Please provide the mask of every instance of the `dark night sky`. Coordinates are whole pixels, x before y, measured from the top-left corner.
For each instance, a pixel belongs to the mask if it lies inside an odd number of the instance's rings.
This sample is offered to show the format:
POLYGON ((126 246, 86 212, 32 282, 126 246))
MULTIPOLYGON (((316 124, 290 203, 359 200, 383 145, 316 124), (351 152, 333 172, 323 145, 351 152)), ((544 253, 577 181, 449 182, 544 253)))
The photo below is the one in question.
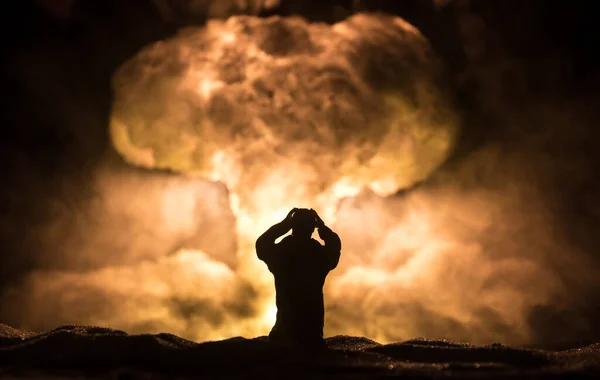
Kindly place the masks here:
MULTIPOLYGON (((598 135, 600 70, 600 35, 595 17, 600 13, 600 4, 596 1, 497 0, 452 1, 439 10, 430 1, 358 1, 358 9, 396 13, 417 26, 428 38, 445 64, 447 81, 464 122, 464 127, 459 145, 447 166, 457 165, 475 149, 484 144, 497 143, 506 151, 529 149, 523 137, 538 133, 547 137, 545 146, 531 146, 537 155, 528 162, 533 173, 548 173, 539 184, 554 218, 555 232, 584 254, 590 268, 600 268, 600 195, 598 135), (565 114, 575 115, 572 125, 558 122, 565 114), (467 53, 483 42, 486 52, 467 53), (500 73, 496 68, 505 64, 510 68, 500 73), (506 120, 519 120, 507 127, 506 120)), ((176 14, 171 22, 164 22, 149 1, 76 0, 69 16, 59 9, 49 12, 34 1, 14 0, 2 4, 2 66, 0 75, 2 96, 0 155, 0 290, 19 281, 26 272, 41 266, 39 256, 45 254, 37 234, 39 226, 56 217, 52 209, 58 201, 76 208, 79 202, 93 196, 89 183, 96 165, 110 151, 107 130, 111 101, 110 77, 117 67, 145 45, 171 35, 179 26, 203 23, 203 15, 176 14)), ((574 308, 565 311, 533 310, 530 318, 537 328, 539 344, 561 344, 567 341, 600 340, 600 326, 591 333, 579 334, 576 321, 596 321, 600 319, 600 282, 573 285, 574 308), (555 326, 563 326, 572 333, 558 343, 544 337, 555 326)), ((301 14, 314 20, 333 21, 350 13, 351 1, 283 1, 283 5, 267 14, 301 14)))

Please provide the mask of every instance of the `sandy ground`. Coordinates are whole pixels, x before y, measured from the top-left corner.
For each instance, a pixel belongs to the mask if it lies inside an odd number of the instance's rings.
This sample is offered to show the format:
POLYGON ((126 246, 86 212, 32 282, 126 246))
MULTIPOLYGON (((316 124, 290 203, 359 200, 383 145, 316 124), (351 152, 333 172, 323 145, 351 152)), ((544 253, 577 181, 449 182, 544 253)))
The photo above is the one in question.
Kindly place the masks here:
POLYGON ((568 351, 547 351, 513 348, 501 345, 477 346, 449 341, 418 339, 384 345, 362 337, 336 336, 327 339, 327 347, 322 349, 310 349, 301 346, 270 343, 265 337, 250 339, 238 337, 216 342, 195 343, 170 334, 144 335, 130 335, 122 331, 93 326, 64 326, 42 334, 27 334, 0 323, 0 379, 177 379, 200 378, 247 379, 283 378, 292 379, 364 379, 396 377, 406 379, 450 378, 481 379, 552 379, 573 378, 600 379, 600 343, 568 351))

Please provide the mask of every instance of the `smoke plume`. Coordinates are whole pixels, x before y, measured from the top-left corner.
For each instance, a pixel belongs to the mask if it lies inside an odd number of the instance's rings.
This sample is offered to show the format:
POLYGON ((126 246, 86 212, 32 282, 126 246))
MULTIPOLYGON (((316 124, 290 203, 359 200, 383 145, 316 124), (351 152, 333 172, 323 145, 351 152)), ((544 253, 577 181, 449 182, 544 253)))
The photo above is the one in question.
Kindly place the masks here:
POLYGON ((314 197, 343 178, 349 183, 368 184, 383 193, 389 194, 426 178, 448 155, 457 128, 442 91, 436 86, 438 77, 436 62, 427 42, 419 32, 401 19, 388 16, 358 15, 331 27, 324 24, 310 24, 299 18, 274 18, 233 17, 225 21, 211 21, 203 29, 188 29, 171 39, 147 48, 121 68, 114 78, 116 96, 111 128, 114 145, 127 161, 135 165, 169 169, 184 173, 193 173, 221 180, 247 204, 255 195, 255 188, 270 175, 286 165, 305 177, 294 187, 314 197))
MULTIPOLYGON (((596 227, 600 217, 597 181, 591 180, 597 150, 588 132, 594 126, 594 103, 585 102, 558 87, 566 62, 560 56, 526 64, 510 56, 494 39, 488 24, 470 10, 468 1, 435 3, 455 14, 465 64, 451 82, 471 103, 459 104, 449 97, 438 57, 423 34, 402 19, 387 15, 360 14, 331 26, 294 18, 237 16, 181 31, 173 37, 146 47, 118 69, 113 78, 114 98, 110 123, 111 142, 130 167, 107 155, 95 169, 88 185, 92 195, 72 204, 51 201, 52 218, 39 223, 34 230, 43 254, 34 255, 38 267, 3 294, 1 315, 6 321, 20 321, 20 327, 41 330, 65 323, 102 324, 136 333, 166 331, 197 340, 266 334, 273 322, 272 277, 255 257, 252 245, 257 236, 294 206, 316 207, 343 239, 342 260, 326 281, 326 335, 341 334, 363 335, 385 343, 421 336, 487 343, 551 346, 599 336, 594 323, 600 313, 591 305, 599 293, 596 227), (477 141, 468 147, 455 145, 459 141, 477 141)), ((220 18, 237 12, 229 2, 196 2, 220 18)), ((178 12, 169 1, 156 2, 168 12, 178 12)))

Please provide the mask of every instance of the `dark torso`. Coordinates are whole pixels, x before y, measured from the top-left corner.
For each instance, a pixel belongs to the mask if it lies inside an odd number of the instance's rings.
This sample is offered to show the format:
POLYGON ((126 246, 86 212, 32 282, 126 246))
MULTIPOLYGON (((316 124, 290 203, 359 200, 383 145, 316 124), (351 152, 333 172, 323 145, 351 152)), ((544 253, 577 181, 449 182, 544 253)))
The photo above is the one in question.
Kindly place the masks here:
POLYGON ((323 303, 323 286, 329 269, 324 248, 319 242, 313 239, 302 239, 292 236, 287 236, 281 243, 277 244, 277 252, 269 266, 269 270, 273 273, 275 279, 277 312, 277 323, 273 331, 290 333, 304 337, 322 337, 324 308, 323 303))

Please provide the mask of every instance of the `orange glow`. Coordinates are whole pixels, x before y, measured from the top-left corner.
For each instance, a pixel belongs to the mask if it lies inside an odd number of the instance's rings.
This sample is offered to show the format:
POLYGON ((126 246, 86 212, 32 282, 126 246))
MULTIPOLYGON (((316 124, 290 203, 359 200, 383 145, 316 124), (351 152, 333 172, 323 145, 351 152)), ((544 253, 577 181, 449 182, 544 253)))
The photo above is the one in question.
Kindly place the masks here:
MULTIPOLYGON (((171 40, 148 48, 147 53, 156 59, 165 45, 174 47, 164 56, 165 62, 182 59, 181 76, 152 89, 140 89, 146 83, 161 83, 162 77, 156 75, 154 81, 132 81, 126 75, 138 64, 134 57, 115 78, 116 99, 111 128, 114 145, 125 159, 136 165, 164 168, 225 183, 230 192, 230 205, 237 219, 238 247, 236 277, 253 284, 258 293, 253 305, 257 318, 249 318, 241 331, 245 334, 269 332, 275 314, 273 280, 265 265, 255 257, 254 241, 265 230, 282 219, 292 207, 316 208, 329 225, 334 225, 339 201, 370 189, 383 196, 387 196, 428 176, 448 156, 456 130, 453 118, 441 95, 428 83, 418 83, 418 87, 429 87, 417 107, 405 98, 405 80, 380 93, 362 78, 361 68, 372 63, 352 63, 356 48, 390 42, 396 50, 415 55, 421 68, 429 67, 433 79, 436 65, 419 52, 429 50, 427 42, 414 27, 397 18, 358 15, 332 27, 321 24, 309 24, 301 19, 234 17, 224 21, 210 20, 205 29, 185 31, 171 40), (151 121, 142 112, 149 109, 157 119, 151 121), (281 37, 290 41, 278 42, 281 37)), ((417 274, 429 255, 414 256, 404 276, 407 282, 417 274)), ((165 206, 179 199, 192 208, 193 201, 174 189, 165 199, 165 206)), ((206 273, 220 273, 221 268, 201 259, 196 270, 206 273)), ((378 257, 380 267, 395 251, 391 241, 378 257)), ((174 212, 168 219, 180 226, 192 222, 174 212)), ((372 277, 384 282, 389 275, 375 267, 364 273, 380 273, 372 277)), ((405 57, 390 55, 401 64, 405 57)), ((426 223, 410 217, 408 223, 426 223)), ((425 239, 422 226, 418 239, 425 239)), ((187 257, 183 249, 179 257, 187 257)))
POLYGON ((361 335, 384 343, 422 336, 485 343, 530 344, 530 309, 550 305, 564 295, 561 279, 538 258, 549 251, 567 257, 559 242, 553 241, 549 211, 539 202, 539 190, 510 171, 504 184, 504 156, 488 148, 448 167, 442 166, 452 150, 460 124, 445 93, 437 85, 438 65, 426 39, 415 28, 392 16, 359 14, 332 26, 293 18, 232 17, 224 21, 210 20, 203 28, 187 28, 171 38, 147 47, 127 62, 113 76, 114 100, 109 131, 114 148, 131 168, 109 162, 96 168, 89 209, 65 211, 75 228, 59 217, 39 234, 60 251, 38 267, 67 268, 32 272, 10 295, 24 306, 19 319, 36 326, 58 322, 111 326, 134 334, 167 332, 198 341, 267 335, 276 318, 273 277, 255 254, 255 239, 272 225, 281 221, 292 207, 313 207, 342 239, 342 255, 338 268, 329 274, 325 286, 325 335, 361 335), (480 177, 495 170, 493 186, 480 184, 480 177))
MULTIPOLYGON (((449 336, 483 342, 496 336, 480 327, 482 309, 521 329, 509 339, 517 343, 528 339, 522 314, 525 297, 545 303, 552 291, 551 286, 514 300, 515 286, 540 269, 529 261, 487 260, 480 245, 471 241, 494 220, 495 200, 448 190, 443 194, 418 190, 402 197, 389 197, 430 177, 449 156, 458 130, 457 121, 443 92, 435 86, 438 68, 426 39, 415 28, 398 18, 379 15, 356 15, 335 25, 311 24, 299 18, 275 18, 232 17, 225 21, 210 20, 203 29, 187 29, 169 40, 150 46, 124 65, 114 78, 115 103, 111 121, 111 135, 115 148, 127 162, 138 166, 167 169, 193 178, 198 176, 225 183, 237 225, 237 266, 232 269, 200 252, 181 247, 169 261, 178 277, 197 286, 192 290, 186 285, 168 286, 157 274, 148 286, 160 297, 170 292, 201 305, 189 318, 183 335, 201 340, 237 335, 253 336, 267 334, 275 319, 273 280, 265 265, 255 257, 254 240, 295 206, 315 208, 342 237, 343 251, 339 268, 332 272, 326 283, 327 334, 362 334, 383 342, 409 338, 424 331, 438 335, 449 321, 466 326, 464 332, 454 331, 449 336), (496 285, 486 282, 493 270, 513 283, 496 285), (201 315, 218 320, 218 327, 207 328, 203 323, 192 323, 201 315)), ((197 222, 182 210, 193 207, 196 198, 185 189, 172 188, 165 193, 163 214, 167 225, 180 232, 197 222)), ((164 329, 182 321, 165 316, 164 300, 159 299, 152 311, 164 329)))

